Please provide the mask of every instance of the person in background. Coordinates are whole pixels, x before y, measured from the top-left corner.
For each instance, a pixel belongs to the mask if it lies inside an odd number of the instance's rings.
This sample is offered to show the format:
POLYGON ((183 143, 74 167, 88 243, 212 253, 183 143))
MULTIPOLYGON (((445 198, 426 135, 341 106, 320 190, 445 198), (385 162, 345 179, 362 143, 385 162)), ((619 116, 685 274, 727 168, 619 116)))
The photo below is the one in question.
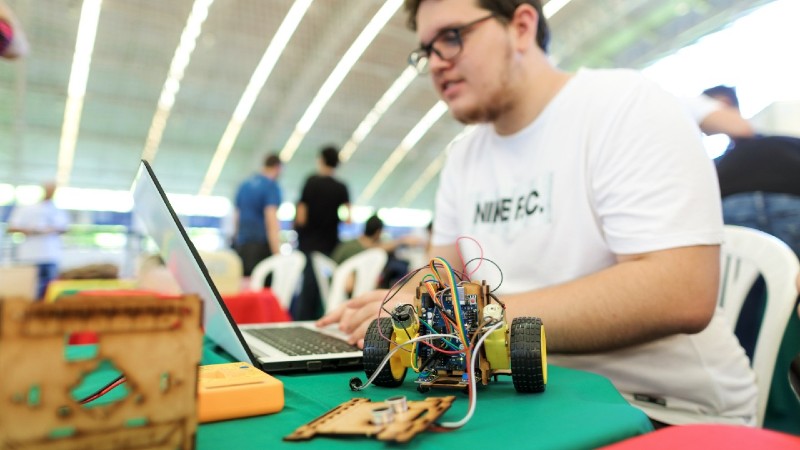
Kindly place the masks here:
POLYGON ((382 235, 384 227, 384 222, 376 215, 372 215, 365 223, 364 230, 362 234, 356 238, 348 241, 341 242, 334 250, 331 257, 337 264, 341 264, 345 260, 369 248, 380 248, 388 252, 392 252, 399 247, 404 245, 413 246, 420 245, 421 241, 418 237, 411 235, 389 240, 383 240, 382 235))
MULTIPOLYGON (((720 245, 723 235, 720 201, 713 165, 705 153, 697 128, 679 101, 634 70, 587 70, 567 74, 554 66, 546 53, 549 31, 539 0, 406 0, 410 24, 421 44, 409 57, 410 65, 429 73, 435 90, 457 120, 476 127, 452 146, 440 176, 436 202, 431 253, 458 266, 483 255, 502 269, 502 284, 493 263, 465 268, 473 280, 486 280, 505 304, 506 321, 525 316, 540 317, 547 329, 548 362, 605 375, 631 404, 646 412, 655 425, 708 422, 754 425, 757 394, 754 375, 746 356, 716 304, 720 270, 720 245)), ((361 346, 368 325, 376 318, 387 291, 376 291, 352 299, 317 322, 321 326, 335 323, 361 346)), ((419 277, 387 302, 386 309, 411 302, 419 277)))
POLYGON ((331 146, 326 146, 320 152, 317 164, 317 173, 311 176, 305 181, 299 201, 296 208, 295 227, 298 234, 298 249, 306 255, 308 263, 305 268, 301 292, 297 300, 292 305, 292 317, 296 320, 307 320, 319 318, 322 313, 322 303, 314 272, 312 261, 312 253, 316 251, 330 256, 339 242, 338 228, 341 221, 339 214, 340 207, 345 206, 344 221, 350 223, 350 204, 349 193, 346 185, 335 177, 335 172, 339 162, 338 150, 331 146))
POLYGON ((58 276, 62 252, 61 235, 67 231, 69 224, 67 213, 54 205, 53 198, 57 186, 53 183, 43 184, 44 196, 40 202, 30 205, 16 207, 10 215, 7 232, 17 232, 25 235, 25 239, 19 246, 17 250, 17 260, 22 263, 35 264, 38 268, 38 300, 43 298, 49 282, 58 276))
MULTIPOLYGON (((363 233, 355 239, 339 243, 330 257, 339 265, 349 258, 371 248, 380 248, 387 252, 388 258, 381 275, 380 285, 388 287, 408 273, 408 261, 401 260, 394 254, 396 249, 402 246, 420 246, 422 242, 418 237, 411 235, 403 236, 396 239, 386 240, 381 239, 385 223, 376 215, 372 215, 366 222, 363 233)), ((350 280, 346 289, 351 293, 354 280, 350 280)))
POLYGON ((282 162, 276 154, 270 154, 265 158, 261 171, 248 178, 239 186, 235 199, 234 230, 234 248, 242 260, 243 270, 243 275, 249 278, 255 265, 267 257, 280 252, 280 225, 277 215, 277 211, 282 201, 282 193, 277 181, 282 169, 282 162))
POLYGON ((722 201, 723 217, 726 224, 745 226, 758 229, 780 238, 800 257, 800 138, 785 136, 761 136, 753 138, 737 140, 737 144, 715 160, 722 201))
POLYGON ((0 0, 0 56, 9 59, 15 59, 27 55, 29 48, 28 42, 24 32, 19 22, 10 7, 6 4, 4 0, 0 0))
POLYGON ((682 99, 693 119, 704 133, 708 135, 721 134, 727 135, 733 143, 739 139, 752 137, 756 134, 754 129, 750 123, 742 117, 739 108, 738 98, 734 87, 720 85, 707 89, 699 96, 691 98, 682 99))

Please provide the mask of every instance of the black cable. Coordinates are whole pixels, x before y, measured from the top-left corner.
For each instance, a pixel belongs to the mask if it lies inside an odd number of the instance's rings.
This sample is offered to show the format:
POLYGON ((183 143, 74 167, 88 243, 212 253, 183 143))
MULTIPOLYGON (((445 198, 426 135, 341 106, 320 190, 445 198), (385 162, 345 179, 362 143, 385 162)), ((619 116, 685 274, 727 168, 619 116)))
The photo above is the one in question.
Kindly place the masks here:
POLYGON ((500 304, 503 309, 506 309, 506 307, 505 303, 500 300, 497 296, 490 292, 489 295, 489 297, 499 304, 500 304))
POLYGON ((483 257, 476 257, 466 262, 464 265, 465 269, 472 262, 477 260, 486 261, 490 263, 495 266, 500 276, 500 280, 498 284, 489 292, 494 292, 502 285, 503 281, 503 273, 498 264, 490 259, 483 257))
POLYGON ((87 403, 96 399, 108 393, 106 391, 110 392, 110 388, 115 387, 126 379, 125 375, 121 375, 116 378, 104 386, 93 393, 89 395, 78 401, 78 403, 83 404, 87 403))

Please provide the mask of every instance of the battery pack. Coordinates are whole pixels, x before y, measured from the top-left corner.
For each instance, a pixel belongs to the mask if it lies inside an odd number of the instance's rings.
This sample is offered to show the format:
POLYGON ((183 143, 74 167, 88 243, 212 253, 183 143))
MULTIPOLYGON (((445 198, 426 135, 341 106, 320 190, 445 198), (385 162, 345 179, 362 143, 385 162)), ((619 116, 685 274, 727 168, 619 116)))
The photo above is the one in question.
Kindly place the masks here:
POLYGON ((222 364, 204 365, 199 368, 198 387, 198 420, 202 423, 279 412, 284 408, 284 395, 283 384, 273 377, 257 369, 248 363, 236 362, 222 364))

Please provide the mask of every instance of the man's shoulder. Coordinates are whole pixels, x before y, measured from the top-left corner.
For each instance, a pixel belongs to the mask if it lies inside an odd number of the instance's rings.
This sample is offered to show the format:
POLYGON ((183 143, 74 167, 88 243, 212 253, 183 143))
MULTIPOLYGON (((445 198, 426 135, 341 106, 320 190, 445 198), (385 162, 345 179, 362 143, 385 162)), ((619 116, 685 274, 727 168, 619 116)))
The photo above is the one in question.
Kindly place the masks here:
POLYGON ((652 83, 642 72, 634 69, 620 68, 610 68, 598 69, 582 68, 576 72, 575 80, 586 83, 595 83, 612 84, 624 86, 632 83, 637 84, 647 84, 652 83))

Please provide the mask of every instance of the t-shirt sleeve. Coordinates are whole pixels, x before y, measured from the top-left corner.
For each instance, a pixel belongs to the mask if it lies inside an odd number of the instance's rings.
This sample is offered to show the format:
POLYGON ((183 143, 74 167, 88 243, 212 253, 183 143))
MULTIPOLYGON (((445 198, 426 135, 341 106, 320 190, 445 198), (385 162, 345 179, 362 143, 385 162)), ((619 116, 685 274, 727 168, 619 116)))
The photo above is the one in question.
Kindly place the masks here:
POLYGON ((714 112, 724 108, 724 104, 716 100, 705 95, 700 95, 695 97, 681 98, 679 99, 696 124, 700 124, 707 116, 714 112))
POLYGON ((279 187, 277 183, 273 182, 269 182, 264 185, 264 190, 262 200, 262 209, 270 206, 280 206, 281 200, 281 192, 279 187))
POLYGON ((59 209, 55 209, 54 216, 54 227, 60 230, 66 230, 70 223, 69 216, 65 210, 59 209))
POLYGON ((9 227, 18 228, 25 228, 24 219, 24 207, 17 205, 12 210, 8 222, 9 227))
POLYGON ((627 91, 625 98, 604 114, 608 117, 605 139, 598 152, 590 158, 592 188, 595 193, 596 209, 608 247, 616 254, 640 253, 684 246, 721 243, 722 237, 722 218, 718 184, 712 162, 705 152, 697 127, 690 119, 677 99, 651 83, 645 81, 627 91))

